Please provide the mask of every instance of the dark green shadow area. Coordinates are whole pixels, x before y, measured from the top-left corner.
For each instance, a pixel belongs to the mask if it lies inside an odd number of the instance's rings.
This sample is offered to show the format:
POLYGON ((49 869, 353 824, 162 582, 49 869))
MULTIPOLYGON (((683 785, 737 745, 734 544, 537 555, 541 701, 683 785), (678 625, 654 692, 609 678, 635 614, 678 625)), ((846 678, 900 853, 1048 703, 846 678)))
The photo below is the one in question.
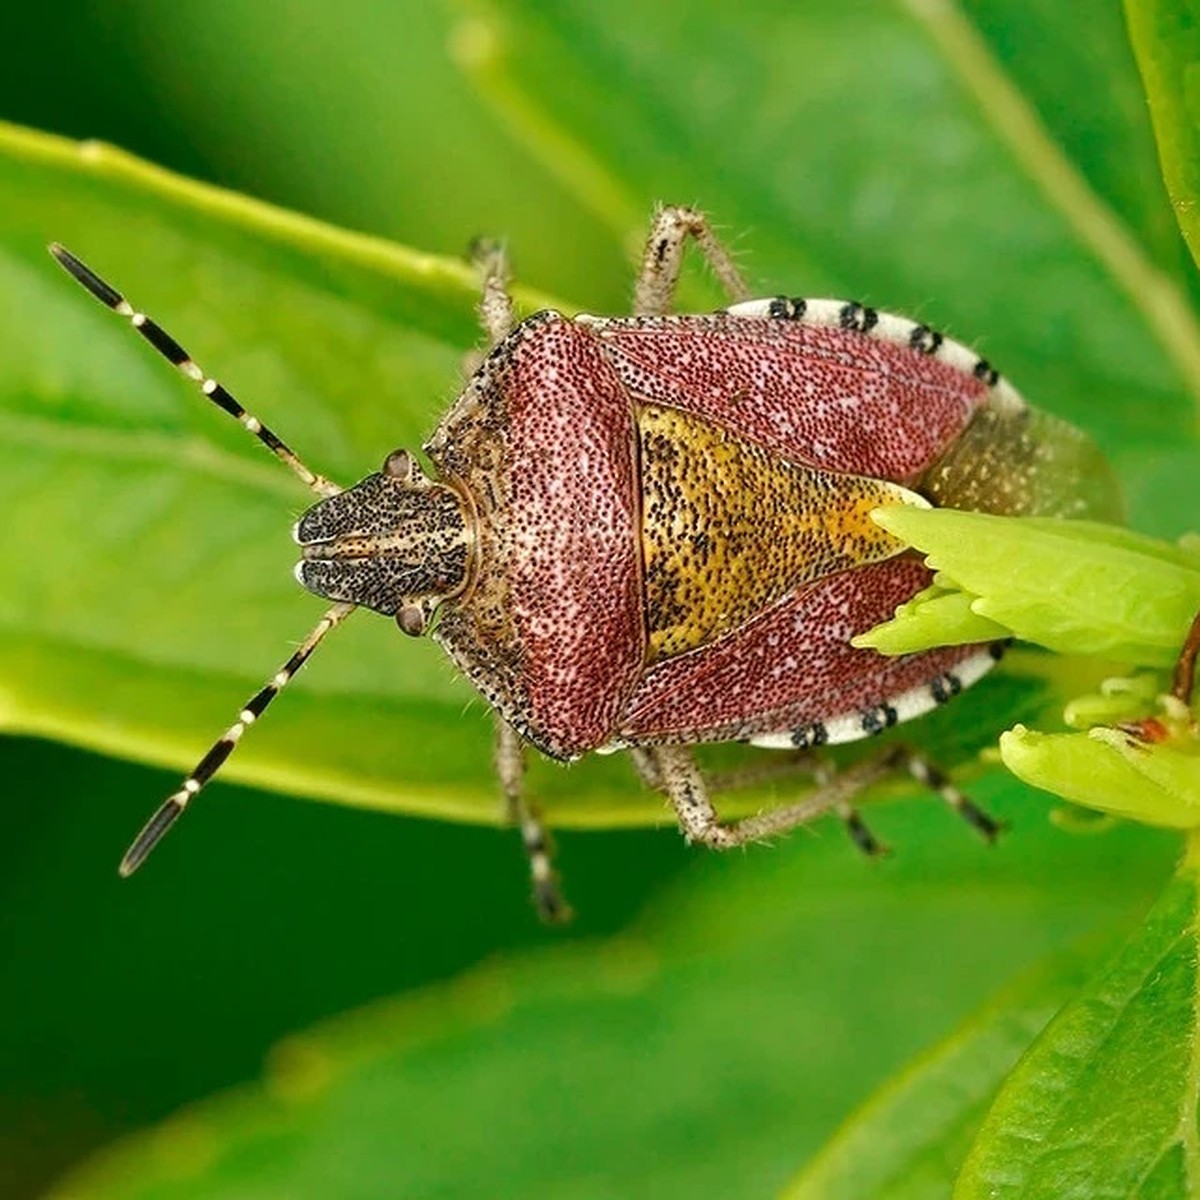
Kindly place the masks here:
POLYGON ((527 901, 525 866, 515 837, 496 830, 404 819, 218 785, 136 878, 122 882, 114 870, 125 843, 159 798, 176 783, 175 777, 30 739, 0 742, 0 773, 9 799, 0 815, 0 1195, 23 1196, 79 1155, 188 1101, 257 1074, 266 1049, 285 1033, 347 1008, 454 974, 483 958, 514 948, 619 929, 686 857, 676 833, 564 834, 561 846, 570 894, 581 915, 566 935, 542 931, 527 901))

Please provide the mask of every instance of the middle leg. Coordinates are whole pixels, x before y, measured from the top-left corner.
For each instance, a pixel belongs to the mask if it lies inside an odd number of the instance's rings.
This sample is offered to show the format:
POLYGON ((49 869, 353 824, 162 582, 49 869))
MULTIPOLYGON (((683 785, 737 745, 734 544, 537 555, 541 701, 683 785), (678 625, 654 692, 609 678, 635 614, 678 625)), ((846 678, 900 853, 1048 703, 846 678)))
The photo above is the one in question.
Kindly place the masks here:
MULTIPOLYGON (((905 772, 920 785, 937 796, 988 843, 994 841, 1003 830, 1003 823, 990 816, 952 783, 947 773, 909 745, 901 743, 884 752, 881 758, 891 775, 905 772)), ((836 778, 836 769, 830 760, 820 757, 813 751, 799 751, 794 753, 778 752, 784 761, 760 763, 708 776, 706 782, 710 792, 722 793, 800 773, 811 775, 820 789, 836 778)))

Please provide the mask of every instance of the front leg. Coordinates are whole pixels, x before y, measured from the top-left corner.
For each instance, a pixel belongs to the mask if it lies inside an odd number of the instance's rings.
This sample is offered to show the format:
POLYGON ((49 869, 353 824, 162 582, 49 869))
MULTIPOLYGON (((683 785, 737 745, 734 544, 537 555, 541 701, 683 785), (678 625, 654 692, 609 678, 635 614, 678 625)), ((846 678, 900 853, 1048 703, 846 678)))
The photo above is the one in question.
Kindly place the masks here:
POLYGON ((478 312, 490 346, 495 346, 510 332, 514 324, 514 304, 508 289, 511 281, 511 271, 504 242, 490 238, 476 238, 468 249, 468 259, 478 272, 481 290, 478 312))
POLYGON ((696 209, 682 206, 666 206, 657 211, 646 245, 634 295, 634 316, 661 316, 669 313, 677 286, 687 238, 694 239, 732 302, 744 301, 750 293, 732 257, 713 232, 705 215, 696 209))
POLYGON ((553 843, 536 808, 527 801, 524 793, 525 747, 520 737, 506 721, 496 716, 495 766, 505 801, 508 822, 519 829, 529 865, 534 903, 540 918, 547 923, 563 923, 571 920, 572 912, 562 894, 553 860, 554 852, 553 843))

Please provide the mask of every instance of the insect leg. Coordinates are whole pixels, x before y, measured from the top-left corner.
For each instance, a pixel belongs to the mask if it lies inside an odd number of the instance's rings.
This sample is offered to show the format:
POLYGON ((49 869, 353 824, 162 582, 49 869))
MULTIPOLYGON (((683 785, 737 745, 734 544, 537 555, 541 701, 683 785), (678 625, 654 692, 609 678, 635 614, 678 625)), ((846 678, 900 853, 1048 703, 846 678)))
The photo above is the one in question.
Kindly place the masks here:
POLYGON ((1174 670, 1171 694, 1186 707, 1190 705, 1194 685, 1197 657, 1200 652, 1200 611, 1194 618, 1174 670))
MULTIPOLYGON (((524 793, 525 750, 519 735, 502 719, 497 716, 494 762, 506 803, 508 821, 519 829, 529 864, 535 906, 541 919, 549 923, 568 922, 572 913, 561 892, 558 875, 553 862, 554 846, 537 809, 526 800, 524 793)), ((510 272, 506 251, 501 241, 480 238, 473 241, 467 255, 480 274, 481 294, 478 313, 490 347, 500 342, 512 329, 514 322, 514 306, 508 291, 510 272)), ((469 372, 479 365, 472 354, 465 365, 469 372)))
MULTIPOLYGON (((818 787, 802 800, 733 822, 722 823, 710 798, 709 785, 694 762, 691 750, 673 745, 635 750, 633 760, 644 780, 664 791, 674 807, 686 838, 720 850, 779 835, 831 811, 841 818, 856 845, 872 857, 886 852, 851 803, 854 796, 899 770, 906 770, 919 782, 934 791, 990 843, 1001 830, 1001 824, 980 809, 950 783, 946 775, 903 744, 836 773, 828 763, 812 763, 818 787)), ((757 781, 763 776, 748 772, 724 777, 727 785, 742 786, 757 781)), ((775 773, 781 774, 807 766, 798 758, 775 773)))
POLYGON ((659 770, 658 763, 653 750, 649 748, 633 747, 628 752, 630 761, 634 767, 642 783, 648 788, 655 791, 664 790, 664 784, 659 770))
POLYGON ((837 812, 846 822, 857 844, 872 854, 882 849, 849 804, 849 798, 892 771, 895 764, 891 759, 861 763, 830 779, 813 794, 798 803, 769 810, 758 815, 727 823, 721 821, 710 798, 707 785, 689 748, 678 746, 660 746, 638 750, 638 755, 648 769, 641 768, 644 777, 656 779, 675 809, 681 827, 687 840, 717 849, 728 849, 774 836, 811 821, 829 811, 837 812))
POLYGON ((468 259, 480 275, 481 296, 478 308, 481 323, 491 345, 495 345, 510 332, 514 324, 514 304, 508 291, 511 275, 506 248, 500 240, 477 237, 468 248, 468 259))
POLYGON ((563 923, 571 920, 572 912, 561 891, 558 874, 554 865, 554 844, 536 808, 524 796, 525 749, 519 735, 503 719, 496 717, 495 766, 506 804, 508 821, 519 828, 529 865, 534 903, 540 919, 548 923, 563 923))
POLYGON ((660 316, 669 313, 677 285, 687 238, 693 238, 733 303, 749 297, 748 288, 730 253, 716 237, 705 215, 697 209, 681 206, 663 206, 656 214, 646 244, 634 295, 633 312, 639 316, 660 316))
POLYGON ((769 754, 756 755, 753 761, 739 767, 706 774, 706 780, 710 790, 718 794, 801 775, 806 775, 820 782, 829 774, 832 765, 814 750, 798 750, 790 752, 780 751, 769 754))
POLYGON ((976 805, 952 784, 945 772, 911 749, 904 747, 903 765, 915 780, 938 795, 948 806, 968 823, 989 844, 995 841, 1004 828, 1003 824, 976 805))
MULTIPOLYGON (((497 716, 494 762, 506 803, 508 821, 519 829, 529 864, 535 906, 541 919, 550 924, 571 920, 572 912, 562 894, 554 864, 554 845, 537 809, 525 799, 524 791, 525 749, 519 735, 502 719, 497 716)), ((512 329, 514 322, 514 306, 508 291, 510 272, 506 251, 502 243, 492 239, 475 239, 467 255, 480 274, 481 296, 478 311, 490 347, 501 341, 512 329)), ((479 365, 472 354, 465 365, 469 372, 479 365)))
MULTIPOLYGON (((824 794, 833 798, 828 807, 843 823, 851 839, 858 848, 871 858, 887 854, 888 849, 871 831, 857 809, 852 806, 841 785, 834 791, 829 790, 832 782, 837 776, 837 768, 831 761, 811 750, 778 756, 783 760, 757 763, 707 776, 706 781, 711 792, 723 793, 801 774, 810 775, 817 788, 804 802, 807 807, 824 794)), ((874 765, 865 780, 848 785, 851 792, 868 786, 875 778, 874 765)), ((894 768, 889 764, 887 774, 894 768)))
POLYGON ((878 840, 866 824, 861 815, 847 800, 842 800, 833 805, 833 810, 842 821, 851 839, 857 848, 868 857, 874 858, 884 856, 889 852, 887 846, 878 840))
MULTIPOLYGON (((754 764, 706 775, 705 784, 709 793, 723 793, 791 777, 798 774, 810 776, 820 789, 827 787, 836 774, 832 763, 810 750, 793 752, 761 757, 754 764)), ((887 849, 872 833, 859 813, 846 799, 836 800, 828 807, 844 822, 848 833, 858 848, 872 857, 886 853, 887 849)), ((647 786, 660 791, 662 784, 654 762, 637 759, 639 755, 648 755, 646 751, 636 749, 630 751, 639 774, 647 786)), ((805 800, 805 820, 814 819, 826 810, 819 807, 814 811, 809 811, 813 796, 805 800)))

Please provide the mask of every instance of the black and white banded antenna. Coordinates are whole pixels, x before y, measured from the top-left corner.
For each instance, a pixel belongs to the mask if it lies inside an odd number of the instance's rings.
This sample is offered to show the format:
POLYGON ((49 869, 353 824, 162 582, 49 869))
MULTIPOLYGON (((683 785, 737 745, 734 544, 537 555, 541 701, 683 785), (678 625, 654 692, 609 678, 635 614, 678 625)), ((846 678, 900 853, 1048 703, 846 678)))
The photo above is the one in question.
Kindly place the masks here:
MULTIPOLYGON (((243 407, 219 382, 208 376, 173 337, 133 306, 117 291, 61 245, 53 242, 48 249, 57 262, 94 297, 130 322, 142 337, 160 354, 198 387, 202 394, 246 428, 318 496, 326 498, 339 494, 343 488, 309 469, 277 435, 243 407)), ((326 635, 354 610, 355 604, 339 603, 331 606, 292 656, 245 705, 233 725, 215 742, 175 793, 167 798, 138 834, 119 865, 119 873, 126 878, 138 868, 202 788, 224 764, 244 734, 306 662, 326 635)))

